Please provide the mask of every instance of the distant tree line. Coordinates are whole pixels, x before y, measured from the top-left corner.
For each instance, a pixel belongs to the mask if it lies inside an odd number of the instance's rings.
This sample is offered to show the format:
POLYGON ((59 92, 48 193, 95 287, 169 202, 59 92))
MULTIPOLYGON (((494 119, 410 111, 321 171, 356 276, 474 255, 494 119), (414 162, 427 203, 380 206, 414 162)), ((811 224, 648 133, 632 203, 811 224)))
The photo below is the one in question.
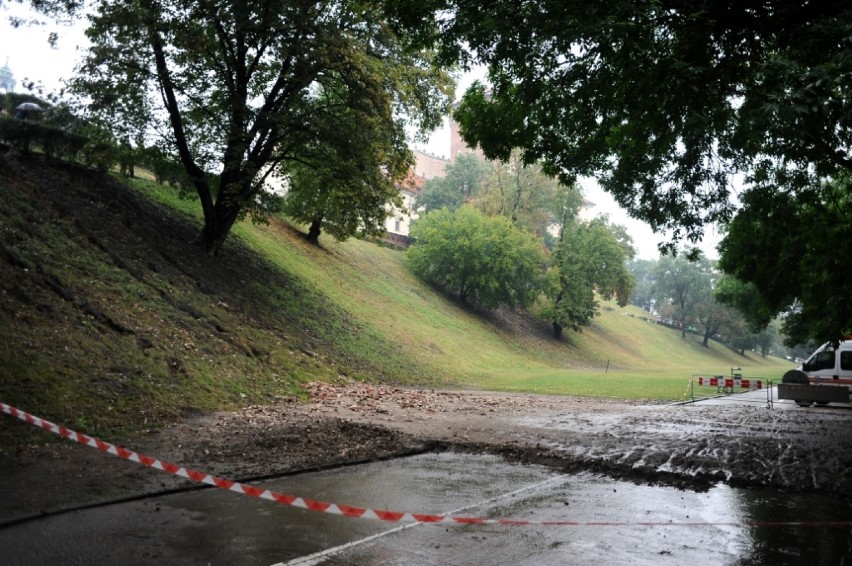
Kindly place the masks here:
POLYGON ((745 350, 755 350, 764 356, 782 351, 781 321, 775 320, 765 326, 750 322, 747 313, 760 298, 753 287, 721 271, 717 263, 702 256, 690 261, 683 252, 676 256, 668 255, 656 260, 634 260, 628 266, 636 282, 629 302, 648 311, 656 322, 678 329, 684 338, 688 332, 701 336, 706 347, 713 338, 744 354, 745 350))

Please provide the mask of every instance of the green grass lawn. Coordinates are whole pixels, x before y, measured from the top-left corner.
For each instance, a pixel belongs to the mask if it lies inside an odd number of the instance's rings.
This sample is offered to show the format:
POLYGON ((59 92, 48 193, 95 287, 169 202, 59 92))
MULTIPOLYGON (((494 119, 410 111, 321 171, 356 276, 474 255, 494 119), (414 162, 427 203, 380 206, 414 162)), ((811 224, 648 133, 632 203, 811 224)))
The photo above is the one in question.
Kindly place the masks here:
POLYGON ((729 375, 732 367, 741 367, 744 376, 777 379, 793 364, 748 353, 743 356, 716 342, 703 347, 698 339, 644 320, 648 313, 604 302, 592 326, 555 341, 549 325, 523 312, 476 310, 420 281, 406 269, 404 252, 357 239, 339 243, 322 236, 320 248, 304 241, 298 228, 275 216, 266 223, 238 222, 217 259, 208 258, 190 244, 202 225, 198 202, 179 197, 174 189, 148 180, 133 180, 133 188, 158 204, 150 204, 90 171, 78 171, 35 160, 27 164, 26 175, 5 178, 15 185, 0 207, 0 224, 15 259, 0 274, 7 303, 0 311, 0 392, 5 400, 64 423, 84 415, 86 432, 149 429, 185 416, 300 395, 304 382, 356 379, 406 385, 674 401, 685 398, 691 374, 729 375))
POLYGON ((674 400, 683 398, 693 373, 729 374, 732 367, 741 367, 745 376, 777 378, 793 365, 787 361, 748 353, 744 356, 714 341, 704 348, 699 337, 688 335, 684 340, 677 331, 642 320, 648 314, 635 307, 618 308, 614 303, 602 303, 601 314, 592 326, 559 342, 546 335, 547 325, 542 323, 533 333, 496 324, 413 277, 406 268, 402 252, 355 239, 340 244, 324 237, 320 250, 300 240, 279 221, 266 226, 241 225, 237 232, 283 268, 301 277, 353 315, 374 334, 393 346, 399 357, 393 362, 407 367, 397 368, 415 382, 491 390, 520 391, 557 394, 674 400))

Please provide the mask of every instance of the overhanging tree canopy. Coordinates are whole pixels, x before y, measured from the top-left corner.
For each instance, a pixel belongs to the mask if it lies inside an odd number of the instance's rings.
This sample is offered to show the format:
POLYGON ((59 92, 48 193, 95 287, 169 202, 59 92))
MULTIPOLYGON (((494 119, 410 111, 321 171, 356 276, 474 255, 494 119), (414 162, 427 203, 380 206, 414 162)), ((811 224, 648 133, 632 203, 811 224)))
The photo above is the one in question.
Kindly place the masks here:
MULTIPOLYGON (((96 1, 88 32, 92 47, 81 68, 76 90, 88 98, 92 117, 114 124, 130 122, 146 126, 146 135, 159 134, 165 148, 176 156, 185 168, 200 199, 204 215, 204 227, 199 240, 208 252, 216 253, 238 217, 252 204, 265 175, 282 163, 297 162, 310 166, 309 153, 329 135, 328 116, 356 111, 376 120, 399 125, 395 128, 375 128, 369 131, 384 135, 399 134, 406 118, 420 130, 430 130, 440 124, 440 117, 448 101, 449 79, 431 65, 429 53, 408 48, 405 40, 389 28, 380 2, 345 0, 312 2, 257 0, 244 2, 147 0, 96 1), (340 94, 333 98, 315 96, 318 88, 340 94)), ((399 145, 394 139, 383 145, 388 151, 348 169, 370 181, 379 166, 388 176, 401 176, 399 145)))
MULTIPOLYGON (((497 0, 488 4, 453 0, 393 0, 395 25, 410 27, 428 14, 439 13, 429 36, 419 29, 421 42, 439 42, 449 60, 462 56, 462 44, 470 47, 469 59, 488 65, 490 89, 475 85, 465 96, 456 116, 466 141, 479 144, 487 156, 506 159, 514 147, 523 148, 526 162, 542 160, 550 172, 564 176, 594 175, 619 204, 656 230, 673 232, 672 250, 682 238, 697 242, 707 222, 728 221, 735 213, 733 174, 744 173, 746 184, 768 186, 796 202, 804 193, 820 193, 825 179, 846 179, 852 170, 852 3, 830 0, 824 2, 776 0, 741 1, 497 0)), ((849 317, 813 333, 824 338, 852 328, 849 317)), ((822 287, 825 296, 846 298, 849 283, 822 287)))

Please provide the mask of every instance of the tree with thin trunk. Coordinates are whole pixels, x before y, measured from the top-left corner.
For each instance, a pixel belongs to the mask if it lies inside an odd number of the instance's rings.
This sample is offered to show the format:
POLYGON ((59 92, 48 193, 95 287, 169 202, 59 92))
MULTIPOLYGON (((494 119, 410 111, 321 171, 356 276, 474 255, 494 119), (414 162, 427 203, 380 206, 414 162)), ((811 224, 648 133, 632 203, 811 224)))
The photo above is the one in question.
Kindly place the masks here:
POLYGON ((707 261, 702 259, 697 262, 691 262, 681 254, 675 257, 669 256, 662 257, 656 267, 654 278, 656 282, 655 295, 658 304, 668 303, 672 306, 675 319, 681 326, 682 337, 685 338, 689 325, 696 320, 698 306, 705 297, 709 297, 712 292, 710 272, 711 267, 707 261))
POLYGON ((628 251, 608 223, 604 215, 588 222, 567 219, 561 229, 559 239, 551 256, 551 267, 548 272, 549 284, 545 289, 543 304, 539 310, 540 316, 552 324, 554 338, 560 339, 564 329, 577 330, 589 325, 598 312, 599 305, 595 293, 607 300, 615 297, 621 307, 628 303, 633 288, 633 278, 626 266, 628 251))

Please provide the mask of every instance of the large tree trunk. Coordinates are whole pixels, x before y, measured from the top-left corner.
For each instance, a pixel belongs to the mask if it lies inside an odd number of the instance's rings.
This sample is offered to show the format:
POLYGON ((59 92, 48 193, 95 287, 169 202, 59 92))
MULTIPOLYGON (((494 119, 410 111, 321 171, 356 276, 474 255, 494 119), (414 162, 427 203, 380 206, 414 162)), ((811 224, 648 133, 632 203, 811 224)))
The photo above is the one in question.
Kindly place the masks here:
POLYGON ((235 167, 231 167, 222 172, 218 179, 218 187, 211 187, 209 176, 204 176, 195 180, 196 189, 201 200, 205 221, 204 227, 198 240, 208 254, 216 255, 242 211, 245 202, 252 197, 252 189, 251 182, 247 178, 246 172, 235 167))
POLYGON ((310 225, 306 238, 307 240, 315 245, 319 245, 318 239, 321 233, 322 217, 318 217, 313 220, 310 225))
POLYGON ((229 233, 239 214, 241 206, 232 204, 224 204, 220 199, 210 212, 205 214, 205 223, 201 233, 197 241, 209 255, 216 255, 229 233))
POLYGON ((563 330, 563 327, 559 324, 555 322, 552 323, 553 331, 553 335, 556 340, 561 339, 563 330))

